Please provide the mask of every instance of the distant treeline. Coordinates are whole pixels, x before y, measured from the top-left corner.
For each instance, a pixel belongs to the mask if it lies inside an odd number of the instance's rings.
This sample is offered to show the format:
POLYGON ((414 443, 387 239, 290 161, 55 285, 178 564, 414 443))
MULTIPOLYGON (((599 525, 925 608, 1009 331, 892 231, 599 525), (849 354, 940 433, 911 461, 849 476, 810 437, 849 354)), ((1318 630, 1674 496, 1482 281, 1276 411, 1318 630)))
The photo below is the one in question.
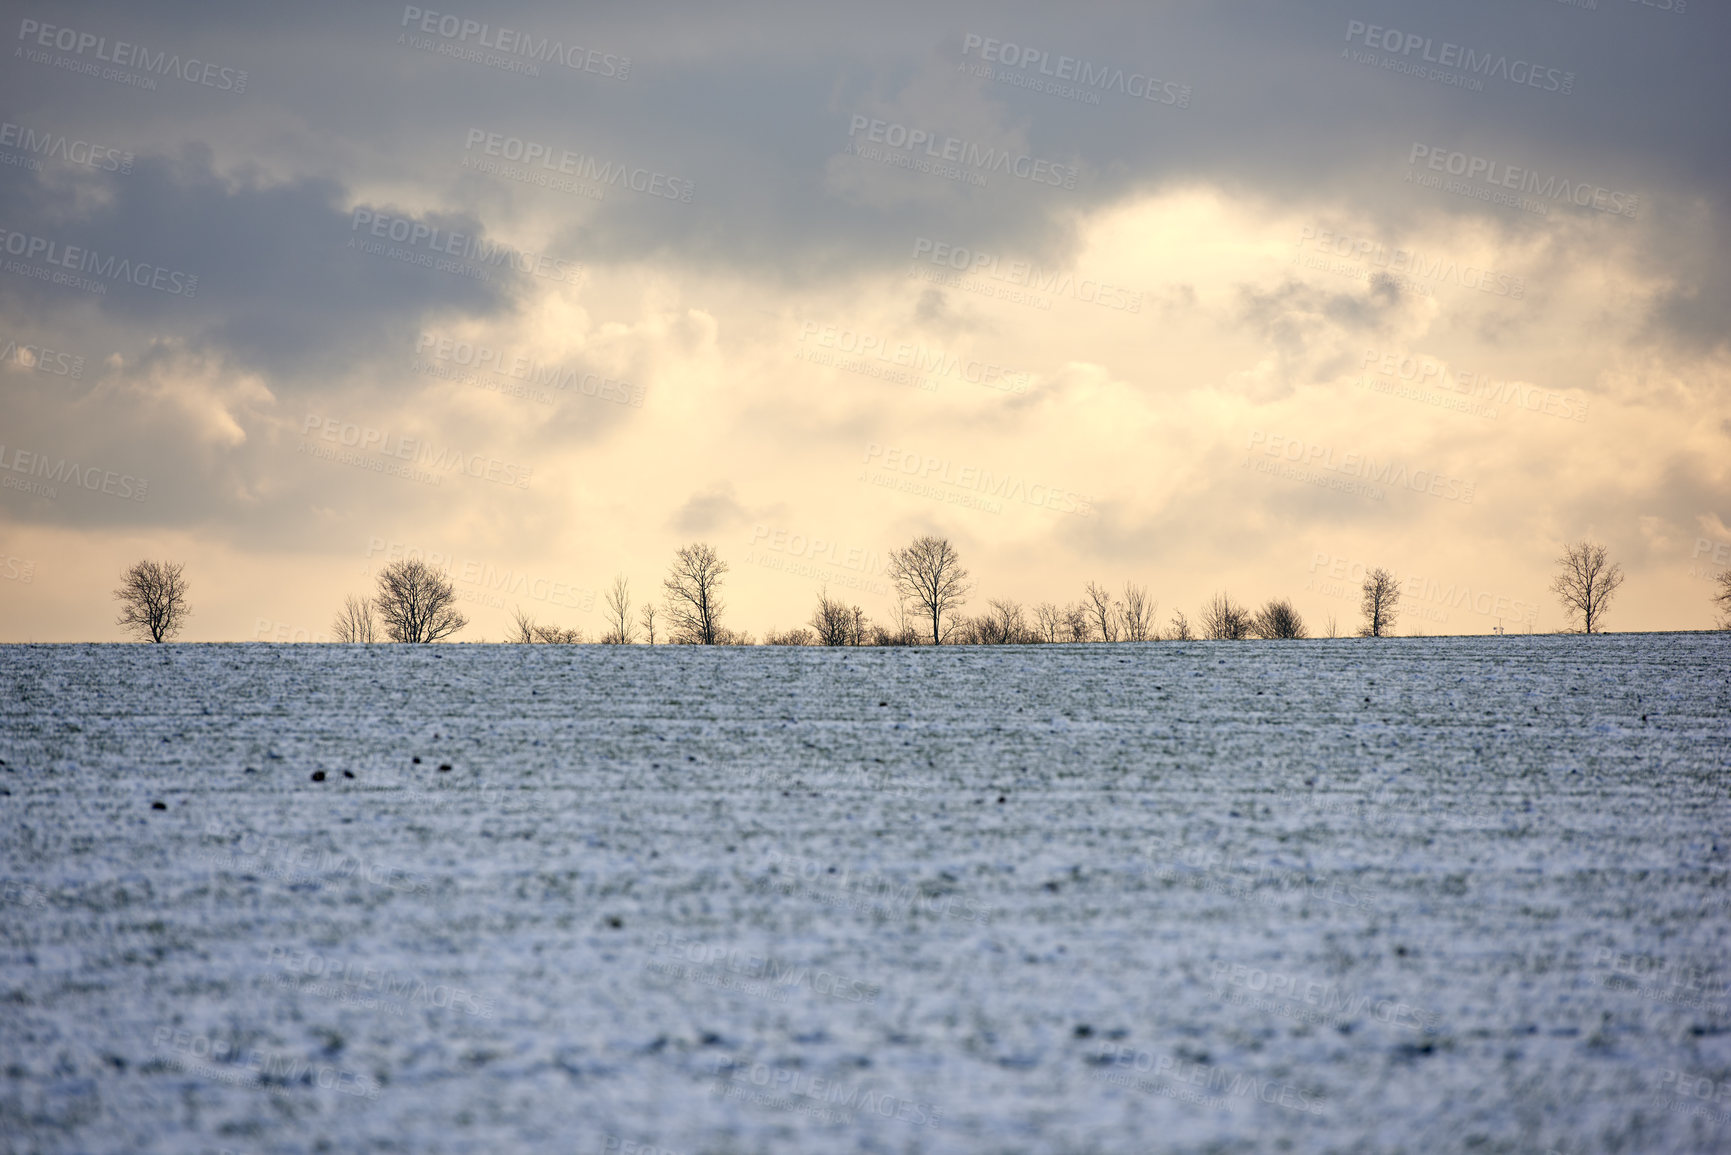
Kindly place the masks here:
MULTIPOLYGON (((950 540, 926 534, 890 554, 886 571, 897 596, 893 621, 874 622, 861 607, 820 590, 806 622, 766 633, 761 644, 843 646, 992 645, 1310 638, 1313 633, 1288 598, 1271 598, 1257 609, 1218 592, 1201 608, 1194 622, 1177 610, 1163 627, 1147 587, 1127 581, 1118 592, 1089 581, 1081 599, 1062 605, 1046 600, 1029 607, 1011 599, 989 598, 982 612, 963 612, 975 588, 950 540)), ((662 599, 634 605, 627 578, 618 575, 606 597, 607 622, 596 644, 756 645, 757 638, 725 625, 724 579, 730 568, 709 543, 696 542, 678 549, 662 585, 662 599)), ((468 625, 449 574, 420 558, 392 561, 378 573, 372 594, 347 597, 331 628, 339 643, 429 643, 453 637, 468 625)), ((118 624, 143 639, 160 642, 174 638, 190 612, 182 564, 143 560, 127 571, 114 595, 124 605, 118 624)), ((1602 633, 1604 614, 1625 576, 1603 546, 1584 541, 1565 545, 1551 587, 1579 633, 1602 633)), ((1364 575, 1356 637, 1387 637, 1399 619, 1401 584, 1392 572, 1379 566, 1364 575)), ((507 643, 580 644, 590 641, 579 628, 538 622, 518 610, 507 643)), ((1718 628, 1731 630, 1731 574, 1731 567, 1718 574, 1712 601, 1723 616, 1718 628)), ((1336 638, 1341 632, 1331 614, 1317 636, 1336 638)))

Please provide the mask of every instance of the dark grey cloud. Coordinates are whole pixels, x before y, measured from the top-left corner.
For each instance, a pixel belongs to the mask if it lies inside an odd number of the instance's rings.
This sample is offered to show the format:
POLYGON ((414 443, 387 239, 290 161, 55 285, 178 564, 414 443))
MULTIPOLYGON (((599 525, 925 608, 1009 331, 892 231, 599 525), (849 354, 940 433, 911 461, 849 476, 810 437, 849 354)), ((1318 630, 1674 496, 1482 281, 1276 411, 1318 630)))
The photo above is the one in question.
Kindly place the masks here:
POLYGON ((308 374, 323 374, 409 343, 422 323, 442 317, 501 315, 526 277, 513 263, 476 264, 492 281, 363 252, 357 245, 370 244, 429 262, 450 257, 430 247, 438 237, 485 238, 485 227, 467 214, 437 212, 418 215, 386 205, 365 207, 374 215, 358 228, 341 186, 319 178, 267 183, 261 174, 234 180, 216 172, 209 149, 194 147, 177 157, 141 156, 130 175, 92 174, 78 183, 96 186, 68 198, 63 187, 17 170, 0 170, 0 211, 14 232, 84 250, 88 278, 107 290, 98 296, 67 289, 57 293, 21 276, 0 278, 0 301, 10 307, 44 314, 91 304, 123 331, 177 333, 194 345, 220 349, 242 366, 272 373, 285 384, 308 374), (166 270, 144 286, 100 272, 114 260, 166 270), (411 238, 413 225, 430 231, 415 243, 372 236, 372 224, 386 217, 411 238))
POLYGON ((721 482, 702 493, 694 495, 676 511, 670 521, 671 527, 683 534, 710 534, 749 522, 755 515, 738 501, 732 482, 721 482))

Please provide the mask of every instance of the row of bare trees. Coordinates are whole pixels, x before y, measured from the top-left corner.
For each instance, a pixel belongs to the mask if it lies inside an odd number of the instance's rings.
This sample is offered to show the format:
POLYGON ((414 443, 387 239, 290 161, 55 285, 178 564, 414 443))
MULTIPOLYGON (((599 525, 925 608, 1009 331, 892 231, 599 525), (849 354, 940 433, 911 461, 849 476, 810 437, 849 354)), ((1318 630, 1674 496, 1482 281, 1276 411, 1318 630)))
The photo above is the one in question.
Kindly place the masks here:
MULTIPOLYGON (((1063 606, 1043 601, 1029 610, 1009 599, 989 599, 985 612, 971 617, 961 612, 974 588, 953 543, 929 534, 890 554, 888 572, 897 592, 896 621, 873 624, 862 609, 822 592, 808 624, 765 635, 766 645, 876 646, 1193 640, 1302 639, 1311 636, 1301 616, 1288 599, 1272 599, 1256 610, 1218 592, 1201 610, 1194 625, 1178 610, 1164 631, 1157 623, 1158 604, 1144 587, 1127 581, 1119 593, 1089 581, 1080 600, 1063 606)), ((664 580, 662 601, 633 606, 628 579, 618 575, 605 598, 607 624, 600 643, 633 644, 641 635, 651 645, 662 639, 683 644, 753 644, 751 636, 725 627, 722 585, 729 568, 711 545, 699 542, 679 548, 664 580)), ((468 625, 449 575, 418 558, 391 562, 379 572, 372 595, 347 597, 331 628, 336 641, 351 643, 432 643, 455 635, 468 625)), ((139 638, 161 643, 177 636, 190 612, 183 564, 145 560, 126 570, 114 595, 123 605, 117 623, 139 638)), ((1565 545, 1551 589, 1580 633, 1603 633, 1604 615, 1625 577, 1604 546, 1584 541, 1565 545)), ((1399 617, 1400 582, 1391 571, 1372 569, 1362 583, 1360 637, 1389 637, 1399 617)), ((572 644, 584 641, 581 629, 537 623, 518 609, 508 642, 572 644)), ((1731 568, 1718 574, 1712 599, 1722 617, 1718 627, 1731 630, 1731 568)), ((1339 635, 1331 614, 1323 636, 1339 635)))

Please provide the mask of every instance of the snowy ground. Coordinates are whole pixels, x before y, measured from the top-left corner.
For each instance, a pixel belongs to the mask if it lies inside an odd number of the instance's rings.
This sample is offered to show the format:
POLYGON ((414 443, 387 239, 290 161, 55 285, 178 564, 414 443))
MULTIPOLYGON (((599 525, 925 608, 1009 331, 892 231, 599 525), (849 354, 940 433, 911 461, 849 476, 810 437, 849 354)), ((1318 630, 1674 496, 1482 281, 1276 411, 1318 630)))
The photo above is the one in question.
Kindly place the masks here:
POLYGON ((7 1151, 341 1152, 1176 1151, 1551 1152, 1731 1151, 1731 636, 1655 635, 872 651, 576 647, 3 647, 0 657, 0 1133, 7 1151))

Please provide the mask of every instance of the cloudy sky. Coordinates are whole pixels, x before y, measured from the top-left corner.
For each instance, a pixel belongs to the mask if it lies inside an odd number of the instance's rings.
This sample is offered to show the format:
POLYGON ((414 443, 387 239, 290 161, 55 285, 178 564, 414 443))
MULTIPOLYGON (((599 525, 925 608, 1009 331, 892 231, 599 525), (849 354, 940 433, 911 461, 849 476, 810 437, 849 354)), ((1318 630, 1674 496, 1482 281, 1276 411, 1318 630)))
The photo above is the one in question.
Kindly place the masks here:
POLYGON ((1384 565, 1406 581, 1401 634, 1559 629, 1565 620, 1546 588, 1564 540, 1601 540, 1628 571, 1611 629, 1697 629, 1712 624, 1709 575, 1731 563, 1731 111, 1723 8, 1690 0, 1214 3, 704 6, 42 3, 13 6, 0 101, 0 638, 113 641, 117 573, 142 556, 184 561, 195 609, 185 640, 321 639, 338 605, 393 556, 426 555, 451 569, 477 640, 503 637, 513 611, 597 633, 603 588, 622 573, 638 599, 655 595, 676 546, 708 540, 729 564, 727 624, 758 633, 804 620, 821 584, 891 618, 884 554, 922 532, 953 538, 985 599, 1073 601, 1088 581, 1148 585, 1163 622, 1223 589, 1245 602, 1289 595, 1312 624, 1355 624, 1362 569, 1384 565))

